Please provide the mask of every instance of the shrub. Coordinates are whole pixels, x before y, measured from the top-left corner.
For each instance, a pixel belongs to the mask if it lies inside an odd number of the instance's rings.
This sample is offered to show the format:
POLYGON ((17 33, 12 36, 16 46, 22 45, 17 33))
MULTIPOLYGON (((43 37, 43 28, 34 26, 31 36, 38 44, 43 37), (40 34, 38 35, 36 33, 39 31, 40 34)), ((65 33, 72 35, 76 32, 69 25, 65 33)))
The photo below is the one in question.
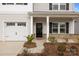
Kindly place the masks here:
POLYGON ((59 45, 57 49, 58 51, 63 52, 67 49, 66 48, 65 43, 64 45, 63 43, 59 45))
POLYGON ((27 38, 27 42, 31 43, 33 41, 34 37, 33 33, 32 35, 29 35, 25 38, 27 38))
POLYGON ((56 37, 49 37, 48 40, 52 43, 56 43, 58 41, 54 38, 56 37))
POLYGON ((64 53, 66 49, 66 48, 65 44, 61 43, 63 44, 58 45, 57 50, 61 53, 57 53, 60 55, 64 55, 64 53))
POLYGON ((77 38, 78 42, 79 44, 79 38, 77 38))

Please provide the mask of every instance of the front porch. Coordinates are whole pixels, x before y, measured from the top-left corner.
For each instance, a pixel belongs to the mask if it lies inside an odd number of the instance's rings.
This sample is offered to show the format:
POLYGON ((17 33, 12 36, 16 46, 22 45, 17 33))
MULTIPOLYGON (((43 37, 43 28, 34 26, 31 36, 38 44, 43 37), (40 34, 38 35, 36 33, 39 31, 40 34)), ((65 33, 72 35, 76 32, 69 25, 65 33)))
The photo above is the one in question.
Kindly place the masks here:
MULTIPOLYGON (((59 39, 57 39, 57 40, 67 37, 70 39, 71 35, 72 36, 78 39, 78 34, 79 33, 75 31, 75 23, 77 22, 76 19, 77 21, 79 17, 78 14, 72 13, 66 14, 68 13, 64 14, 66 13, 53 14, 49 13, 51 14, 45 13, 38 13, 40 14, 36 13, 32 13, 34 14, 31 14, 31 34, 34 34, 35 35, 35 39, 42 38, 46 39, 46 41, 48 41, 47 38, 48 40, 49 36, 54 36, 59 39), (37 24, 41 24, 39 25, 37 27, 37 24), (76 34, 77 34, 77 35, 73 35, 76 34)), ((62 39, 61 41, 63 41, 62 39)))

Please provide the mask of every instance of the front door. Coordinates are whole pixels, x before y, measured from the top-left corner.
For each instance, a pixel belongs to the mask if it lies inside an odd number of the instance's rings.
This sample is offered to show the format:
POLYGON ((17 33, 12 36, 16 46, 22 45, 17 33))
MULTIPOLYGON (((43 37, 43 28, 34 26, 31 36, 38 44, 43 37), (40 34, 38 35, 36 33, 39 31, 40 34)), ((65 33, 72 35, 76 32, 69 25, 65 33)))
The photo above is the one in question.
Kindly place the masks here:
POLYGON ((36 37, 42 37, 42 23, 36 23, 36 37))

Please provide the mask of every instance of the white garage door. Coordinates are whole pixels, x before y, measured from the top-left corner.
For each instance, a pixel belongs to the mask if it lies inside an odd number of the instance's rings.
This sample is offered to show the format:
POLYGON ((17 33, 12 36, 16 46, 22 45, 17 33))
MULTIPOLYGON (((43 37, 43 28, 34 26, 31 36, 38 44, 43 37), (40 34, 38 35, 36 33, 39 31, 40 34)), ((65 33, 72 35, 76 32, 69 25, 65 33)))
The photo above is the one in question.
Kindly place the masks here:
POLYGON ((24 41, 25 40, 26 32, 26 22, 5 22, 4 25, 5 23, 4 28, 4 36, 7 41, 24 41))

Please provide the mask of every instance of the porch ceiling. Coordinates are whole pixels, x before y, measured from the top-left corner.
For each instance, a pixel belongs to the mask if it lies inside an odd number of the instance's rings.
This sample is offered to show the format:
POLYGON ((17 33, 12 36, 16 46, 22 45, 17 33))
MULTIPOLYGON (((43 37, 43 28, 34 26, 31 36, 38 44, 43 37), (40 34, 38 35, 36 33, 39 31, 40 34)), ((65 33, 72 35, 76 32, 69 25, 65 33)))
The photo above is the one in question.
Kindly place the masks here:
POLYGON ((41 11, 39 12, 29 12, 29 15, 35 17, 46 17, 47 16, 55 18, 63 17, 70 18, 79 18, 79 13, 75 12, 49 12, 41 11))

